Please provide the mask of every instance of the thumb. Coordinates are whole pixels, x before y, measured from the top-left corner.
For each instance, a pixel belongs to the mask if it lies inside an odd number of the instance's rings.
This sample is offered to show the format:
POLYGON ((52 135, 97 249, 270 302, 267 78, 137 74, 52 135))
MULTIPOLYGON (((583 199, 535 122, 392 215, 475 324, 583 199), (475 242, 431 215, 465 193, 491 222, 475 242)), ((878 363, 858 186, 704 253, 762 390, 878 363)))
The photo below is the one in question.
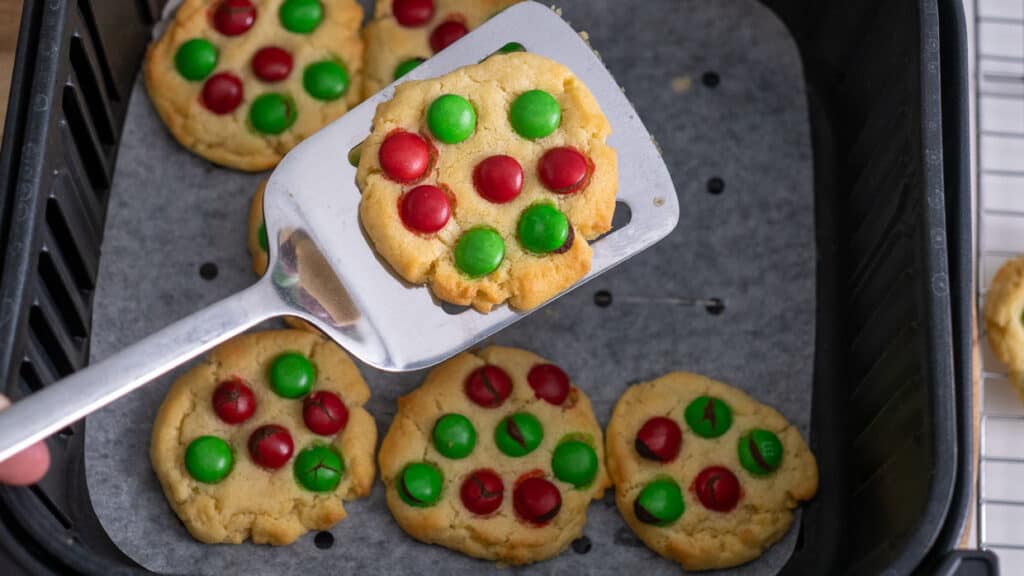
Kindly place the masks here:
MULTIPOLYGON (((50 455, 47 447, 42 441, 30 446, 24 450, 0 462, 0 484, 21 485, 28 485, 36 483, 45 475, 50 463, 50 455)), ((0 394, 0 412, 10 406, 10 401, 4 396, 0 394)))

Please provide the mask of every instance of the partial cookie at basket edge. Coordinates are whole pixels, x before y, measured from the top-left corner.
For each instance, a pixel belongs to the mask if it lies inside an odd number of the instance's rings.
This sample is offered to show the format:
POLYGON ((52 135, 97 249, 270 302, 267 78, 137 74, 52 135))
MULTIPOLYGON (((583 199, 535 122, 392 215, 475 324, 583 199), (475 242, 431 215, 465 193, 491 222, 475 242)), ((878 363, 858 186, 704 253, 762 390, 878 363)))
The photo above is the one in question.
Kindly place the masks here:
POLYGON ((996 273, 986 297, 983 312, 988 341, 996 357, 1008 367, 1011 382, 1023 400, 1024 398, 1024 255, 1004 262, 996 273))

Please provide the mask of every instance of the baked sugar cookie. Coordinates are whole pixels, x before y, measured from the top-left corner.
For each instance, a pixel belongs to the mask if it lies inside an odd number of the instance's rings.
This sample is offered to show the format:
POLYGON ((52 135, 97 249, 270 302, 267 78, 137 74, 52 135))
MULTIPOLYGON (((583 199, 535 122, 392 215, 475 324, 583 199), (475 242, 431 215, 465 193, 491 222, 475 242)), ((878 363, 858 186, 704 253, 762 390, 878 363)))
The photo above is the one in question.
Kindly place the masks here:
MULTIPOLYGON (((269 259, 269 250, 267 233, 263 213, 263 197, 266 184, 266 179, 260 183, 254 194, 250 204, 247 229, 247 248, 251 258, 252 268, 257 276, 262 276, 266 271, 269 259)), ((319 333, 319 330, 309 323, 296 317, 286 316, 283 320, 289 327, 319 333)))
POLYGON ((269 250, 267 232, 263 212, 263 197, 267 180, 263 180, 259 185, 252 198, 248 215, 247 236, 247 248, 251 258, 252 268, 256 276, 262 276, 266 271, 269 259, 269 250))
POLYGON ((560 368, 532 353, 514 348, 490 347, 477 353, 463 353, 432 370, 421 387, 399 399, 396 417, 381 446, 379 458, 389 507, 399 525, 415 538, 481 558, 509 564, 526 564, 555 556, 582 533, 590 500, 600 498, 608 484, 602 451, 602 433, 589 401, 560 368))
POLYGON ((691 570, 726 568, 753 560, 785 534, 793 520, 793 509, 816 494, 818 482, 817 462, 797 430, 774 409, 725 384, 694 374, 676 371, 655 380, 630 387, 618 401, 607 430, 608 470, 615 485, 617 507, 635 533, 653 550, 691 570))
POLYGON ((1008 367, 1010 379, 1020 395, 1024 398, 1024 256, 1005 262, 998 271, 987 294, 984 307, 984 315, 987 335, 993 354, 1008 367))
POLYGON ((145 83, 156 110, 175 138, 184 146, 215 163, 242 170, 257 171, 272 168, 295 144, 344 113, 360 100, 363 45, 359 32, 363 9, 353 0, 184 0, 167 30, 148 50, 145 65, 145 83))
POLYGON ((239 543, 250 537, 257 544, 288 545, 308 530, 326 530, 345 517, 343 501, 364 497, 370 493, 375 473, 373 456, 377 435, 374 419, 363 407, 371 394, 353 362, 339 346, 319 336, 303 331, 287 330, 245 334, 221 345, 172 385, 155 419, 151 441, 151 461, 169 503, 194 538, 206 543, 239 543))
MULTIPOLYGON (((373 20, 367 24, 363 32, 366 44, 364 97, 369 97, 463 36, 502 10, 519 0, 377 0, 373 20)), ((503 49, 507 51, 522 50, 521 46, 511 45, 503 49)))
POLYGON ((439 78, 400 84, 392 100, 378 106, 371 135, 362 145, 357 180, 361 190, 360 219, 375 248, 399 276, 414 284, 428 284, 439 299, 485 312, 507 300, 514 309, 531 309, 570 287, 590 270, 592 251, 588 242, 610 229, 617 189, 616 153, 605 144, 611 128, 589 90, 562 65, 531 53, 496 54, 479 64, 464 67, 439 78))

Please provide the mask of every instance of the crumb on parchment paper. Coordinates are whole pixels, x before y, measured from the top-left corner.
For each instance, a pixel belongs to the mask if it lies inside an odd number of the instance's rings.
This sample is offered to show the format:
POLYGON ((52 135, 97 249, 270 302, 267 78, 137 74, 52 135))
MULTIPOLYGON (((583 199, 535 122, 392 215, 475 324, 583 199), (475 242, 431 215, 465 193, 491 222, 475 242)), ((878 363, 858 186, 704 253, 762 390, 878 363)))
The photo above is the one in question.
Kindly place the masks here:
POLYGON ((689 75, 682 76, 672 77, 671 84, 672 91, 678 94, 682 94, 690 90, 692 85, 692 81, 689 75))

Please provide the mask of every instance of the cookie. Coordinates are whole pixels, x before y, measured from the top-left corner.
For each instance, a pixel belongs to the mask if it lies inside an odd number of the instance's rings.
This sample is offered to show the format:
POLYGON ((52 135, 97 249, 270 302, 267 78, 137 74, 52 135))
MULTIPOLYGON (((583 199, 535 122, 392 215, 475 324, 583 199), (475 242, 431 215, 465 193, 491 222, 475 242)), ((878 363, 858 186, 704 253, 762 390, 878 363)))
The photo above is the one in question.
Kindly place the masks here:
POLYGON ((147 51, 144 69, 146 87, 155 108, 175 138, 184 146, 214 163, 241 170, 258 171, 271 168, 295 145, 354 106, 360 100, 363 46, 359 30, 363 9, 353 0, 184 0, 167 30, 147 51))
POLYGON ((393 99, 378 106, 371 135, 361 146, 357 182, 361 192, 360 219, 376 250, 400 277, 413 284, 428 284, 438 299, 486 312, 507 300, 514 309, 531 309, 570 287, 590 270, 592 251, 588 242, 610 229, 617 190, 616 153, 605 143, 611 128, 591 93, 565 66, 528 52, 493 56, 479 64, 467 66, 436 79, 403 83, 397 87, 393 99))
POLYGON ((253 195, 250 205, 247 230, 247 247, 251 258, 252 268, 256 276, 263 276, 268 266, 269 250, 267 233, 263 213, 263 197, 267 181, 263 180, 253 195))
POLYGON ((600 498, 609 485, 604 466, 601 430, 588 399, 559 367, 532 353, 518 349, 493 346, 475 353, 463 353, 432 370, 421 387, 399 399, 396 417, 381 446, 379 461, 389 509, 400 526, 416 539, 505 564, 526 564, 555 556, 582 533, 590 500, 600 498))
POLYGON ((369 495, 375 474, 373 456, 377 435, 374 419, 363 407, 371 393, 350 357, 334 343, 308 332, 287 330, 245 334, 222 344, 172 385, 154 421, 150 458, 169 504, 195 539, 207 543, 239 543, 250 537, 256 544, 288 545, 309 530, 326 530, 346 516, 343 502, 369 495))
MULTIPOLYGON (((371 96, 490 18, 518 0, 377 0, 374 17, 365 27, 363 33, 366 45, 364 64, 365 75, 364 88, 364 97, 371 96)), ((511 45, 503 48, 508 51, 521 50, 522 46, 511 45)))
POLYGON ((616 500, 619 510, 633 531, 653 550, 691 570, 732 567, 753 560, 784 535, 793 521, 793 509, 817 492, 818 476, 816 460, 797 430, 780 413, 732 387, 696 374, 673 372, 655 380, 630 387, 618 401, 607 430, 608 471, 616 487, 616 500))
POLYGON ((989 344, 996 357, 1007 366, 1011 382, 1024 399, 1024 255, 1004 263, 996 273, 985 299, 983 312, 989 344))
MULTIPOLYGON (((257 276, 261 276, 266 272, 269 258, 267 233, 263 213, 263 196, 267 180, 263 180, 254 194, 250 204, 247 231, 247 247, 251 258, 252 268, 257 276)), ((289 327, 319 333, 319 330, 309 323, 296 317, 286 316, 283 320, 289 327)))

